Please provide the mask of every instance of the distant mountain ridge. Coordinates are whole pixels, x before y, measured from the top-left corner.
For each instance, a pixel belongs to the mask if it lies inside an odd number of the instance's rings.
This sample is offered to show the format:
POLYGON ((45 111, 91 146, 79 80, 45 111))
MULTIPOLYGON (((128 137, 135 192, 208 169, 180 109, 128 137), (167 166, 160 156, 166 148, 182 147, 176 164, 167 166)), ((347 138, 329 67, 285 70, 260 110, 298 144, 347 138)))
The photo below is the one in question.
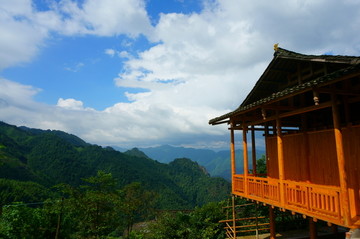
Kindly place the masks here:
MULTIPOLYGON (((168 145, 164 145, 162 146, 146 148, 141 148, 139 149, 149 157, 162 163, 169 163, 176 158, 180 158, 182 157, 189 158, 194 161, 205 167, 211 176, 216 176, 224 178, 230 180, 231 175, 230 162, 230 150, 225 150, 217 152, 207 149, 198 149, 192 148, 176 147, 168 145)), ((235 152, 237 164, 237 171, 242 173, 243 169, 242 161, 243 163, 243 151, 239 149, 235 152)), ((264 155, 264 150, 257 150, 258 157, 259 159, 263 153, 264 155)), ((249 159, 249 165, 252 166, 252 162, 249 159)))
POLYGON ((11 202, 11 198, 31 198, 35 201, 45 199, 38 193, 41 188, 48 189, 57 184, 64 183, 76 186, 82 184, 82 178, 87 178, 95 175, 100 170, 111 173, 118 183, 117 187, 121 188, 132 182, 140 182, 146 189, 154 191, 159 195, 157 199, 159 208, 166 209, 187 209, 202 205, 211 201, 218 201, 226 198, 230 192, 230 185, 225 179, 209 177, 203 167, 187 158, 180 157, 167 164, 161 163, 150 158, 138 149, 133 149, 123 153, 117 151, 110 147, 103 147, 87 143, 76 136, 61 131, 32 129, 25 127, 17 127, 0 121, 0 204, 11 202), (23 191, 28 193, 22 196, 17 195, 23 191), (23 182, 32 182, 27 185, 23 182), (30 185, 31 189, 25 190, 30 185))

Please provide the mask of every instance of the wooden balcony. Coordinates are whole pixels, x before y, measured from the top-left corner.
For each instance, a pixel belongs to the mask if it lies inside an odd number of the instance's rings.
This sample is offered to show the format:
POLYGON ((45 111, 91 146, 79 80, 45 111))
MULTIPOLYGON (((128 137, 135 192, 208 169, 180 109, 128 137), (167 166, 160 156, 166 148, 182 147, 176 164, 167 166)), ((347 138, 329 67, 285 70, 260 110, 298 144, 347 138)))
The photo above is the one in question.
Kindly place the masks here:
POLYGON ((307 216, 335 224, 350 227, 358 227, 358 218, 352 218, 350 225, 345 225, 345 223, 341 209, 340 187, 319 185, 308 183, 283 180, 282 182, 278 179, 249 176, 235 174, 233 181, 234 185, 233 194, 246 198, 277 207, 307 216))

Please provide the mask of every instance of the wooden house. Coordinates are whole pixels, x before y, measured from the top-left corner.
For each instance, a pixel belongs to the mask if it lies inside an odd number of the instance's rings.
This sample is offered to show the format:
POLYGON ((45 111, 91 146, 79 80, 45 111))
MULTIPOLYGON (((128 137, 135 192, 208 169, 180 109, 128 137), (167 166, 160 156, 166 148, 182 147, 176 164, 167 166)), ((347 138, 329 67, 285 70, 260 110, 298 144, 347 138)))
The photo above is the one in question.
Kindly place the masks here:
POLYGON ((242 104, 234 111, 210 120, 208 124, 215 125, 224 123, 229 124, 230 137, 232 180, 232 194, 264 204, 269 205, 270 209, 277 208, 301 214, 313 221, 321 220, 348 228, 360 228, 360 57, 325 55, 305 55, 286 50, 275 46, 274 57, 242 104), (266 159, 267 175, 260 175, 256 174, 256 165, 255 146, 258 139, 255 135, 263 135, 266 149, 266 159), (242 132, 243 162, 235 162, 235 146, 234 133, 237 129, 242 132), (240 174, 235 169, 236 163, 243 163, 244 172, 240 174), (249 170, 249 160, 253 162, 253 167, 249 170), (253 155, 252 159, 249 154, 250 150, 253 155))

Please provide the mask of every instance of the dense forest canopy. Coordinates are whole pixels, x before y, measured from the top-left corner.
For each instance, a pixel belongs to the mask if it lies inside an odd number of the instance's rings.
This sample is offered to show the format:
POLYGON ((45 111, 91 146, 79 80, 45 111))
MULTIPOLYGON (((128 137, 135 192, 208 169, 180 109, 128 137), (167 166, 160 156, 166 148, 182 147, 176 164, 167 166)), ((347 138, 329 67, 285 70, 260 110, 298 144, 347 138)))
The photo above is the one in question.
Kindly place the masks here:
POLYGON ((77 187, 83 183, 82 179, 95 176, 99 170, 112 174, 117 183, 113 187, 120 189, 129 184, 135 182, 141 183, 145 189, 150 189, 158 194, 156 206, 162 209, 188 209, 213 201, 219 201, 227 197, 230 192, 230 184, 223 179, 210 177, 206 170, 197 163, 185 158, 174 159, 172 163, 166 164, 153 160, 137 149, 130 150, 124 153, 117 151, 110 147, 103 147, 87 143, 76 136, 61 131, 32 129, 25 127, 16 127, 0 121, 0 183, 1 191, 0 196, 1 204, 7 204, 16 201, 30 202, 43 200, 48 197, 53 197, 54 193, 51 188, 55 185, 62 183, 77 187))

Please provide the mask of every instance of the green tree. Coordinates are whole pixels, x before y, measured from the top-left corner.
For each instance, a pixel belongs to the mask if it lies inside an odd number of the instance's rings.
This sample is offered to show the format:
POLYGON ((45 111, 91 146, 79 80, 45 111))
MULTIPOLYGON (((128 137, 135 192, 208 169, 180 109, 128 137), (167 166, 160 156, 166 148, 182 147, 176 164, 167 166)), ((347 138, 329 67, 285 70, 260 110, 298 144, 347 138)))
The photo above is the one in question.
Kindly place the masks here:
POLYGON ((46 221, 43 213, 41 209, 37 208, 36 209, 28 207, 25 205, 20 203, 16 203, 16 204, 9 206, 4 207, 2 214, 0 218, 0 237, 6 239, 29 239, 46 238, 46 231, 45 227, 46 221))
POLYGON ((122 197, 121 206, 121 212, 123 213, 123 217, 125 222, 127 231, 127 235, 130 235, 133 226, 136 221, 150 216, 154 206, 155 202, 156 194, 150 191, 144 189, 139 182, 135 182, 125 186, 121 191, 121 199, 122 197))
POLYGON ((158 219, 152 223, 143 232, 139 232, 135 238, 142 238, 138 236, 143 235, 143 238, 156 239, 165 239, 169 238, 176 239, 222 239, 226 237, 223 229, 223 225, 218 222, 224 218, 224 214, 223 210, 224 202, 217 203, 213 202, 207 204, 202 207, 196 208, 192 213, 187 213, 179 212, 175 214, 170 213, 166 213, 158 217, 158 219))
POLYGON ((257 160, 257 173, 260 174, 265 174, 267 173, 266 164, 266 160, 265 155, 264 156, 263 154, 261 158, 257 160))
POLYGON ((112 177, 111 173, 106 173, 102 171, 98 171, 97 175, 95 176, 83 179, 85 185, 80 186, 80 188, 74 188, 68 185, 60 185, 59 187, 66 198, 63 203, 62 210, 61 208, 64 219, 60 222, 65 225, 67 224, 66 218, 69 219, 69 214, 76 228, 75 230, 77 235, 82 238, 99 238, 104 235, 107 235, 119 227, 120 216, 119 212, 120 210, 121 200, 119 192, 116 188, 116 180, 112 177))

